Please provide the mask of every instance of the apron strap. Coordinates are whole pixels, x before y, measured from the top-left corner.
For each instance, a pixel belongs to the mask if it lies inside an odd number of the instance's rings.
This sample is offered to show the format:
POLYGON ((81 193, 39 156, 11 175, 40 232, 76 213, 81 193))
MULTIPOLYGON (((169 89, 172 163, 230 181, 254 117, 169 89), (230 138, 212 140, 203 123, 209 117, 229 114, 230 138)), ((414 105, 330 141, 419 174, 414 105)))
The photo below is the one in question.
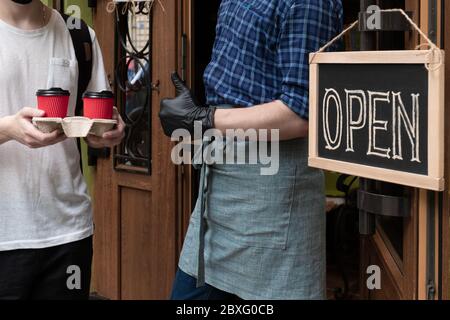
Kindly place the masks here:
MULTIPOLYGON (((199 232, 198 264, 197 273, 197 288, 203 287, 205 284, 205 243, 206 221, 207 212, 206 203, 208 195, 208 183, 210 172, 210 168, 208 164, 207 165, 204 160, 201 169, 200 194, 199 193, 201 207, 200 211, 199 232)), ((211 142, 207 139, 203 141, 202 150, 211 142)))
MULTIPOLYGON (((199 238, 198 258, 197 275, 197 288, 202 287, 206 284, 205 281, 205 236, 207 225, 206 226, 207 208, 208 186, 209 182, 210 170, 210 165, 206 164, 205 160, 203 158, 203 152, 206 148, 211 142, 210 137, 204 136, 202 143, 202 148, 194 155, 194 159, 198 160, 199 155, 202 162, 201 170, 200 193, 199 195, 201 207, 200 211, 199 232, 198 236, 199 238)), ((225 109, 234 107, 231 105, 221 105, 216 107, 225 109)), ((194 168, 198 168, 194 164, 194 168)))

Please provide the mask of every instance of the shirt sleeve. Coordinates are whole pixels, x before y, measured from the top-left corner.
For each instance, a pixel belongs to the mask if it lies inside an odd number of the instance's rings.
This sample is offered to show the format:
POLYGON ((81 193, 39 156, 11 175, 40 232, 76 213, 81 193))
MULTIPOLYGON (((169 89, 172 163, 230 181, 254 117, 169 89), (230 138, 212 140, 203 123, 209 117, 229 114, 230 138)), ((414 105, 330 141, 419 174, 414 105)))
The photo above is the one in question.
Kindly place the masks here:
POLYGON ((92 42, 92 59, 93 63, 92 68, 92 75, 87 90, 88 91, 100 92, 105 90, 110 91, 111 89, 109 82, 108 77, 105 71, 103 57, 100 46, 97 39, 94 31, 90 27, 90 31, 92 42))
POLYGON ((340 13, 336 14, 336 9, 331 7, 332 1, 323 1, 310 0, 306 1, 294 1, 294 5, 291 6, 282 24, 279 44, 278 49, 278 62, 281 66, 282 78, 282 92, 279 99, 299 116, 307 120, 309 116, 309 53, 316 51, 333 37, 341 27, 340 19, 341 19, 340 13))

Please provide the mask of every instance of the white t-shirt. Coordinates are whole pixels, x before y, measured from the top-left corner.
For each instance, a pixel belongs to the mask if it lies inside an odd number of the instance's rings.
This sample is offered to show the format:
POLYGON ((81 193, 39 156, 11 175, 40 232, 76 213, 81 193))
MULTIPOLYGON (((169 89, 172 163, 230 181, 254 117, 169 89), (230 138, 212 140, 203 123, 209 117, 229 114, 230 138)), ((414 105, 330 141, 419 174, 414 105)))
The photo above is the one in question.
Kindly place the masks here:
MULTIPOLYGON (((30 149, 14 140, 0 145, 0 251, 28 248, 44 248, 81 240, 93 234, 93 228, 91 202, 85 181, 81 173, 79 155, 75 139, 69 139, 59 144, 39 149, 30 149)), ((38 30, 26 31, 11 26, 0 20, 0 117, 14 114, 24 107, 36 107, 36 90, 57 87, 71 92, 69 115, 74 114, 77 91, 78 71, 77 62, 70 34, 64 21, 58 12, 54 10, 47 26, 38 30)), ((93 91, 110 90, 109 83, 104 68, 102 55, 94 32, 90 29, 93 42, 93 71, 88 90, 93 91)))

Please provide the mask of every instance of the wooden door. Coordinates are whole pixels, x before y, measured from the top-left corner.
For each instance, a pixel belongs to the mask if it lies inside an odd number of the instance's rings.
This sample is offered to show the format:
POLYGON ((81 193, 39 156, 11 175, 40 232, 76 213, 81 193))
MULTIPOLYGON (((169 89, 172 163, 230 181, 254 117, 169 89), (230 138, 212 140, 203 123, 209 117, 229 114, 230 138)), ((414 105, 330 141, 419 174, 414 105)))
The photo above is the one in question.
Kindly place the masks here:
POLYGON ((179 193, 177 186, 177 168, 172 164, 170 156, 172 145, 169 139, 164 136, 160 126, 158 116, 160 100, 175 94, 170 78, 171 72, 177 69, 179 60, 178 50, 179 26, 179 1, 167 0, 158 5, 157 0, 149 15, 144 9, 134 15, 128 13, 117 22, 117 17, 121 12, 107 13, 108 0, 99 0, 94 15, 94 25, 104 56, 106 69, 116 93, 117 105, 129 124, 128 135, 124 144, 112 151, 108 158, 98 160, 95 181, 94 207, 95 233, 94 240, 93 289, 98 295, 112 299, 164 299, 169 296, 177 261, 177 232, 178 228, 177 201, 179 193), (121 36, 125 39, 125 45, 119 41, 121 36), (150 40, 149 47, 145 48, 146 40, 150 40), (134 42, 135 49, 130 43, 130 37, 134 42), (129 38, 124 37, 128 28, 129 38))
MULTIPOLYGON (((442 285, 449 282, 443 272, 445 265, 448 273, 448 241, 442 242, 443 233, 448 235, 448 230, 443 229, 443 222, 447 223, 448 229, 448 192, 437 193, 374 182, 370 182, 370 187, 372 191, 400 198, 407 201, 408 213, 405 217, 388 217, 380 215, 375 218, 376 222, 375 234, 361 237, 361 289, 363 299, 438 299, 448 295, 448 283, 446 291, 442 285), (372 290, 367 288, 366 281, 369 276, 366 271, 369 266, 379 266, 381 273, 381 290, 372 290)), ((429 34, 438 45, 444 46, 442 25, 444 25, 443 1, 413 0, 403 1, 381 1, 382 9, 404 5, 407 11, 413 11, 413 19, 425 33, 429 34)), ((412 49, 425 40, 419 38, 417 32, 409 32, 406 37, 406 48, 412 49)), ((378 38, 378 47, 380 42, 384 35, 380 34, 378 38)), ((446 152, 448 157, 448 147, 446 152)))

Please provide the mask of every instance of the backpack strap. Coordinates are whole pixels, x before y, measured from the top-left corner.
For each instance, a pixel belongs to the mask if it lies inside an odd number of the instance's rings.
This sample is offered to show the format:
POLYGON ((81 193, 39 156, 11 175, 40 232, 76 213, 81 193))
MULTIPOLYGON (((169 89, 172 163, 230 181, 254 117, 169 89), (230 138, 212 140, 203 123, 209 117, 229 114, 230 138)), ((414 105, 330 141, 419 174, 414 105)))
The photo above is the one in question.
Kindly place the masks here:
MULTIPOLYGON (((66 23, 71 36, 78 64, 79 73, 78 82, 78 88, 75 112, 76 116, 83 116, 83 102, 82 97, 88 86, 92 77, 93 62, 92 51, 93 53, 92 40, 88 25, 83 20, 79 20, 76 18, 75 22, 80 25, 81 28, 75 28, 71 29, 68 23, 67 23, 70 17, 62 12, 61 15, 66 23)), ((88 147, 88 166, 95 166, 99 157, 105 158, 109 158, 109 149, 95 149, 88 147)), ((81 155, 81 149, 80 138, 76 142, 81 155)))
MULTIPOLYGON (((68 27, 72 40, 78 64, 79 74, 77 99, 75 113, 76 116, 81 116, 83 108, 82 96, 86 90, 88 86, 92 76, 93 63, 92 56, 92 41, 88 25, 82 20, 78 20, 79 24, 82 28, 72 28, 68 27)), ((76 19, 65 14, 61 14, 64 20, 67 24, 69 18, 76 19)))

